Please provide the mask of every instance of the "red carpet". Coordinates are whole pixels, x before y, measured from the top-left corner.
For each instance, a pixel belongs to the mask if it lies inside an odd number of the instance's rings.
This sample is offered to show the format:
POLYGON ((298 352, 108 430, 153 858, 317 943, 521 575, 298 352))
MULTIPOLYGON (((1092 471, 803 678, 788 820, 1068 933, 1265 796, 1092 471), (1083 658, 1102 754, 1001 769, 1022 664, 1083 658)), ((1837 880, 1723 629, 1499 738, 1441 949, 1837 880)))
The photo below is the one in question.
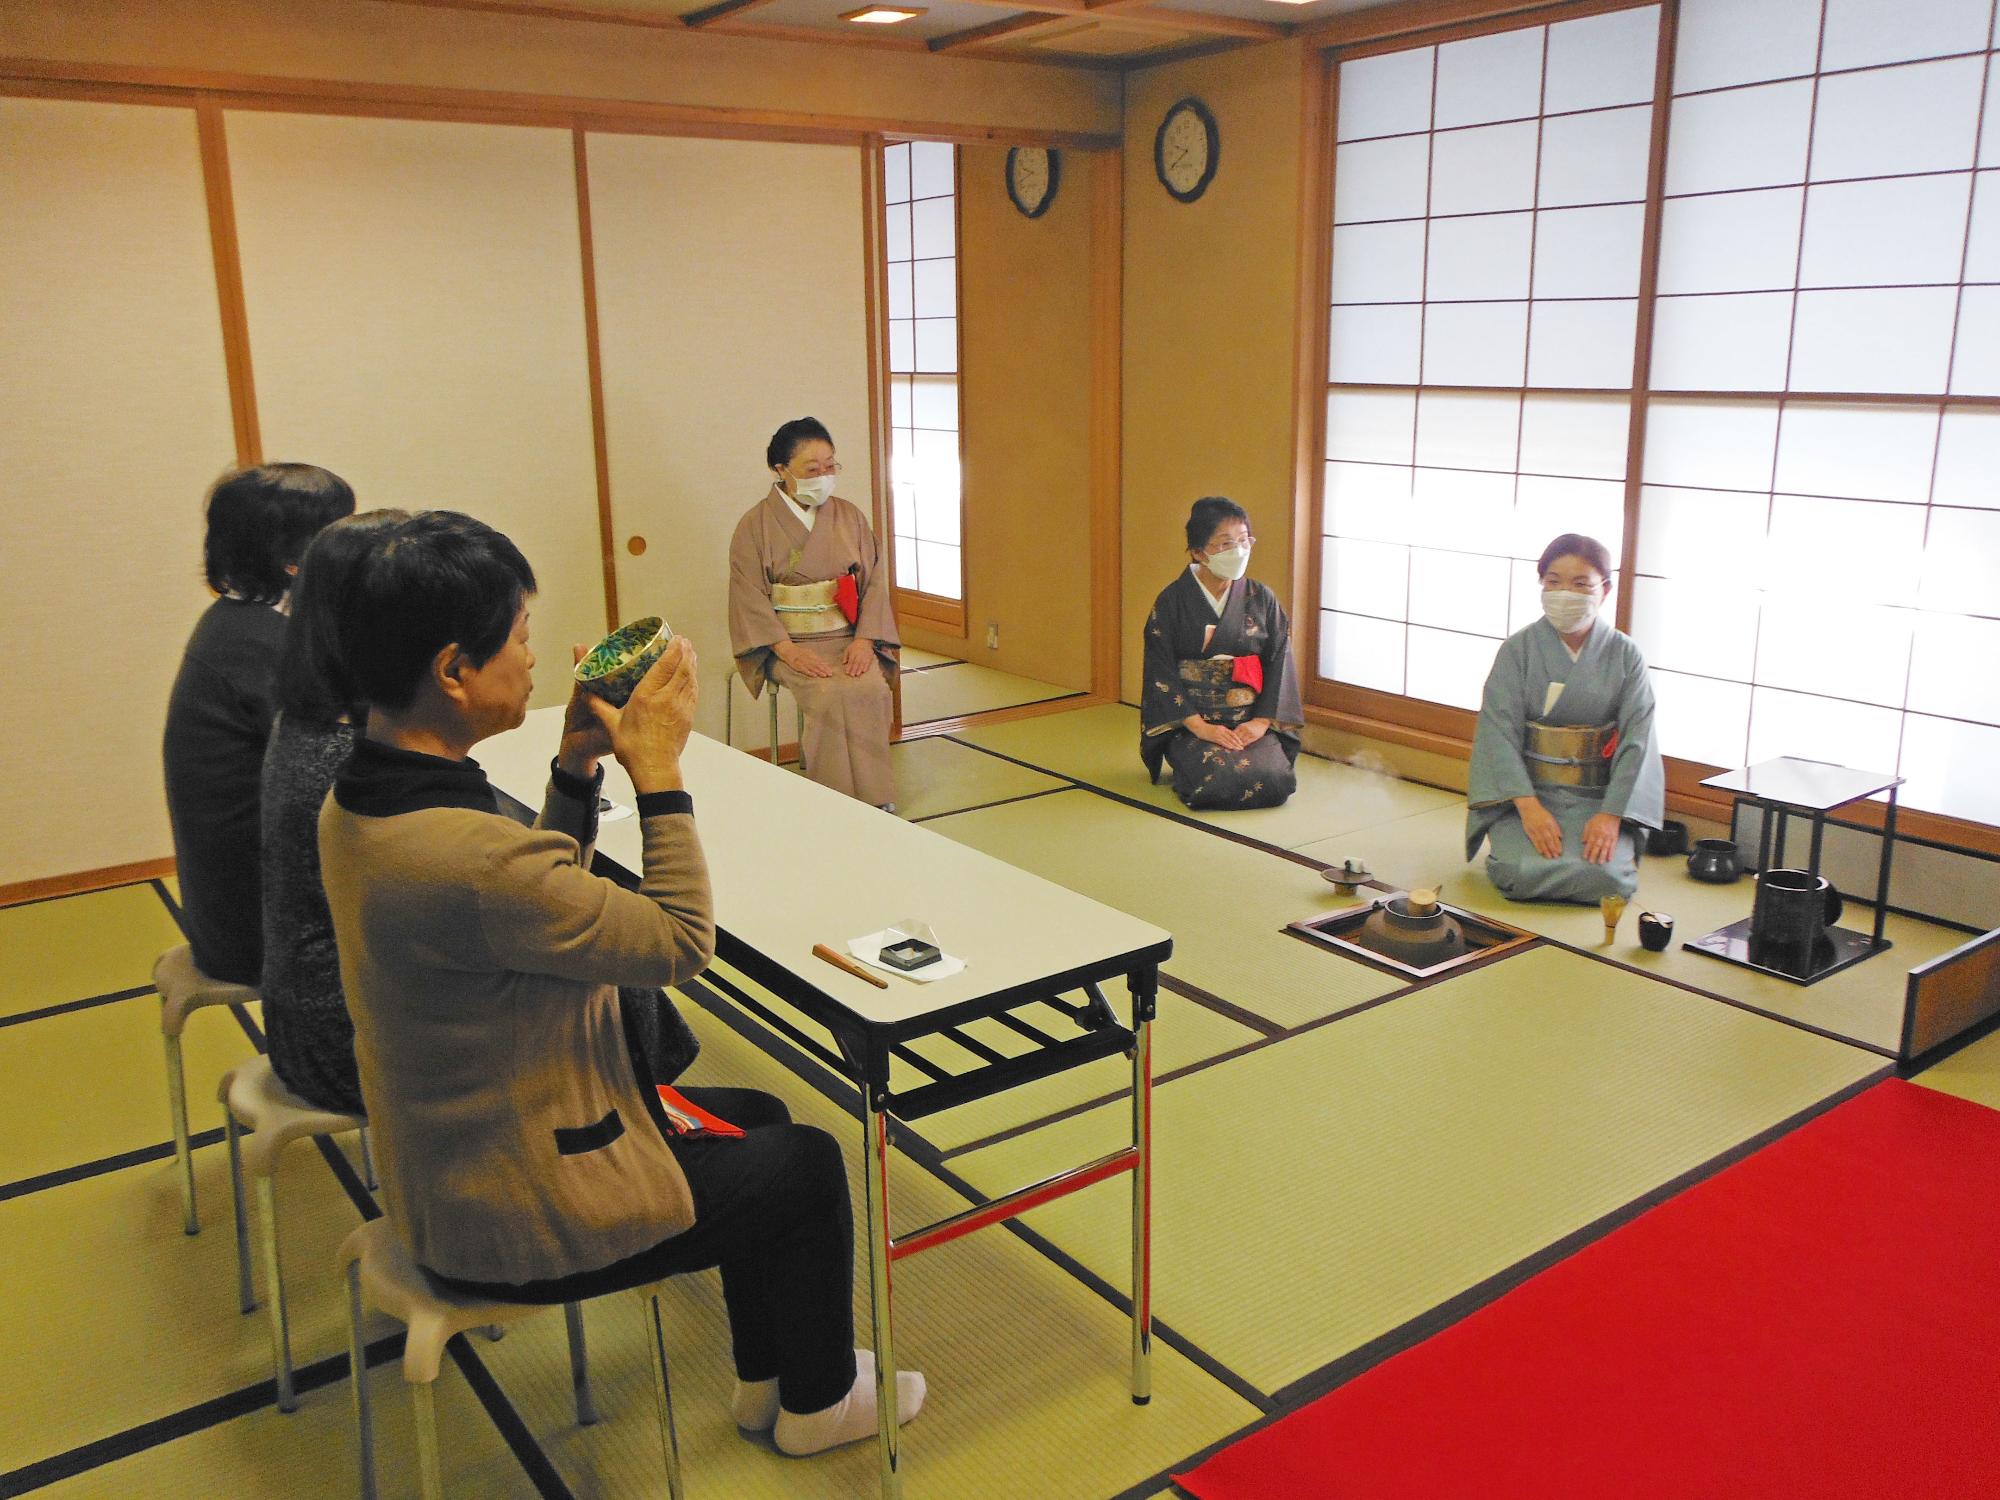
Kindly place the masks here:
POLYGON ((1214 1457, 1178 1482, 1202 1500, 1449 1500, 1572 1500, 1713 1497, 1717 1500, 1972 1500, 2000 1495, 2000 1112, 1893 1080, 1875 1087, 1579 1252, 1472 1316, 1214 1457))

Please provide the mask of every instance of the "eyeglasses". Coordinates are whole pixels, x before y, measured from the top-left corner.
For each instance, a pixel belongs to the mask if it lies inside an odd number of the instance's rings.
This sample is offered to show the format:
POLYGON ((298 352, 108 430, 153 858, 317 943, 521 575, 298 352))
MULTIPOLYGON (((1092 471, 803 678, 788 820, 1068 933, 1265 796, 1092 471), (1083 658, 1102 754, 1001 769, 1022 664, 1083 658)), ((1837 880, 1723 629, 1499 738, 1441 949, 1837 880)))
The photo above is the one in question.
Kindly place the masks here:
POLYGON ((1203 549, 1204 555, 1212 557, 1221 552, 1240 547, 1252 547, 1257 539, 1252 535, 1247 533, 1239 537, 1223 539, 1207 548, 1203 549))
MULTIPOLYGON (((798 471, 799 477, 811 478, 816 477, 838 477, 843 471, 843 466, 837 461, 815 469, 810 465, 798 471)), ((791 466, 788 464, 783 466, 790 470, 791 466)))

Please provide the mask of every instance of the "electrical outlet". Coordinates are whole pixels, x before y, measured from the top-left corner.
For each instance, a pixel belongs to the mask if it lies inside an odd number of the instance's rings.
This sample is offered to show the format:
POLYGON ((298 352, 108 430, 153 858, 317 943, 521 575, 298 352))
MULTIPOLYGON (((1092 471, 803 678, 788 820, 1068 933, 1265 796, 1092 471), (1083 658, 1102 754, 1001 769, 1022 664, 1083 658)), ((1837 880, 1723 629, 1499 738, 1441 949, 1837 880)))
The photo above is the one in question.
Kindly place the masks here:
POLYGON ((997 623, 989 622, 986 627, 985 642, 987 650, 998 650, 1000 641, 999 634, 999 627, 997 623))

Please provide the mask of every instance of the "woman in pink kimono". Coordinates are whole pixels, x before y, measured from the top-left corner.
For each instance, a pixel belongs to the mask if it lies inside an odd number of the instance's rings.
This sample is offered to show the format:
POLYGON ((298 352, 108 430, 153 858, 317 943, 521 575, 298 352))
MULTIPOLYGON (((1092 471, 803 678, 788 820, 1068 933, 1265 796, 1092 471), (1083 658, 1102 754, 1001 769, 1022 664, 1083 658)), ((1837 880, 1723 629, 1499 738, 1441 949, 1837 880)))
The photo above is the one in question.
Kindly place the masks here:
POLYGON ((893 711, 892 688, 900 647, 886 575, 878 565, 878 548, 864 511, 831 492, 840 469, 828 429, 811 417, 781 425, 767 447, 767 461, 775 477, 771 490, 740 519, 731 540, 729 612, 733 651, 739 671, 754 695, 770 680, 795 695, 804 712, 803 755, 807 774, 815 781, 875 805, 893 809, 895 793, 889 751, 893 711))

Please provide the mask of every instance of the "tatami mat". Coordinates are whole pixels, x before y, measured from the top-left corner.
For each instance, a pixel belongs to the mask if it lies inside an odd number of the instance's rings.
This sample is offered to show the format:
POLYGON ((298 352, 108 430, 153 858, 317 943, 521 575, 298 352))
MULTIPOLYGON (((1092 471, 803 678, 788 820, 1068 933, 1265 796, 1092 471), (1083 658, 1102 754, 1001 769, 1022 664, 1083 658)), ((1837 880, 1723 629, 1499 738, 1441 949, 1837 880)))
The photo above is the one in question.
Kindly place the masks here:
MULTIPOLYGON (((216 1144, 194 1152, 203 1231, 184 1236, 172 1159, 131 1167, 0 1202, 0 1274, 8 1290, 7 1346, 14 1360, 7 1379, 6 1420, 0 1423, 0 1474, 270 1378, 271 1353, 266 1313, 239 1313, 226 1152, 216 1144)), ((315 1148, 300 1144, 284 1153, 277 1182, 294 1362, 299 1367, 346 1349, 344 1293, 331 1267, 340 1238, 360 1219, 315 1148)), ((286 1491, 216 1487, 189 1493, 253 1495, 286 1491)), ((321 1451, 321 1462, 347 1470, 345 1447, 321 1451)))
MULTIPOLYGON (((1333 864, 1346 857, 1364 858, 1380 879, 1400 888, 1443 879, 1445 900, 1575 946, 1597 952, 1640 971, 1671 979, 1891 1051, 1900 1043, 1906 971, 1963 943, 1963 932, 1891 913, 1884 932, 1894 945, 1890 950, 1811 986, 1801 986, 1684 950, 1684 943, 1750 914, 1755 884, 1747 874, 1731 885, 1707 885, 1687 875, 1685 858, 1647 857, 1640 860, 1640 889, 1611 946, 1604 946, 1602 920, 1595 908, 1549 903, 1514 903, 1501 896, 1484 875, 1484 849, 1469 865, 1464 858, 1464 805, 1457 805, 1304 848, 1302 852, 1333 864), (1667 952, 1651 954, 1638 945, 1637 913, 1645 909, 1671 914, 1677 925, 1667 952)), ((1872 928, 1872 910, 1858 906, 1842 920, 1857 931, 1872 928)))
POLYGON ((902 722, 906 725, 917 725, 948 718, 1050 700, 1078 694, 1080 690, 970 664, 959 664, 902 677, 902 722))
MULTIPOLYGON (((9 1128, 0 1132, 0 1185, 170 1141, 172 1136, 157 995, 149 994, 0 1028, 0 1077, 7 1079, 9 1128)), ((217 1007, 196 1012, 182 1036, 190 1132, 197 1133, 223 1125, 223 1114, 215 1095, 222 1073, 255 1051, 231 1010, 217 1007)))
POLYGON ((1107 704, 1047 717, 960 731, 956 737, 1074 779, 1271 844, 1290 848, 1355 829, 1368 828, 1454 802, 1454 795, 1346 764, 1302 755, 1297 764, 1298 790, 1282 808, 1191 813, 1173 792, 1166 775, 1157 787, 1149 782, 1139 758, 1139 711, 1121 704, 1107 704))
POLYGON ((1302 942, 1281 930, 1285 924, 1343 904, 1317 872, 1272 853, 1216 838, 1205 831, 1080 790, 952 816, 927 824, 933 830, 1169 930, 1176 945, 1165 972, 1286 1027, 1340 1011, 1404 986, 1401 979, 1302 942))
POLYGON ((1066 782, 1005 762, 940 737, 904 741, 891 748, 898 814, 912 820, 1060 788, 1066 782))
POLYGON ((1916 1076, 1915 1082, 2000 1110, 2000 1032, 1995 1032, 1953 1054, 1916 1076))
MULTIPOLYGON (((351 1500, 357 1492, 350 1390, 344 1378, 302 1395, 297 1412, 282 1415, 272 1405, 138 1453, 34 1492, 39 1500, 261 1500, 351 1500)), ((449 1359, 436 1386, 442 1473, 447 1494, 467 1500, 533 1500, 538 1491, 449 1359)), ((370 1370, 380 1500, 405 1500, 418 1494, 413 1419, 408 1391, 395 1361, 386 1361, 370 1370)))
POLYGON ((178 928, 151 885, 143 883, 82 895, 0 909, 0 1018, 149 985, 153 963, 161 952, 182 942, 178 928))
MULTIPOLYGON (((896 1266, 897 1363, 925 1373, 931 1390, 924 1414, 904 1432, 905 1489, 911 1496, 1003 1497, 1104 1496, 1138 1483, 1255 1418, 1255 1409, 1169 1347, 1154 1344, 1154 1401, 1135 1408, 1127 1387, 1129 1323, 1117 1310, 1005 1230, 992 1229, 896 1266)), ((569 1392, 560 1318, 523 1324, 482 1354, 577 1494, 606 1497, 662 1493, 641 1303, 616 1296, 588 1304, 588 1338, 606 1420, 581 1432, 566 1420, 569 1392)), ((737 1497, 834 1497, 874 1493, 878 1458, 870 1442, 801 1462, 739 1435, 727 1412, 732 1371, 717 1279, 705 1274, 672 1282, 668 1301, 669 1357, 689 1494, 737 1497)), ((771 1059, 706 1015, 690 1015, 704 1048, 688 1082, 753 1086, 782 1095, 798 1119, 833 1131, 846 1152, 859 1214, 859 1126, 771 1059)), ((906 1229, 964 1207, 964 1200, 900 1156, 893 1162, 890 1195, 895 1225, 906 1229)), ((857 1318, 866 1317, 866 1252, 857 1251, 857 1318)), ((1128 1203, 1124 1188, 1106 1183, 1089 1194, 1128 1203)))
MULTIPOLYGON (((1545 947, 1164 1085, 1156 1092, 1155 1229, 1158 1315, 1267 1391, 1294 1381, 1881 1067, 1860 1050, 1698 999, 1652 981, 1545 947)), ((983 1192, 1011 1187, 1059 1164, 1116 1148, 1125 1128, 1123 1110, 1111 1105, 955 1160, 954 1167, 983 1192)), ((1076 1198, 1035 1212, 1029 1222, 1116 1286, 1125 1287, 1128 1224, 1114 1198, 1076 1198)))
POLYGON ((906 645, 901 648, 900 663, 905 672, 922 671, 941 666, 956 664, 962 659, 941 655, 912 646, 906 645))

